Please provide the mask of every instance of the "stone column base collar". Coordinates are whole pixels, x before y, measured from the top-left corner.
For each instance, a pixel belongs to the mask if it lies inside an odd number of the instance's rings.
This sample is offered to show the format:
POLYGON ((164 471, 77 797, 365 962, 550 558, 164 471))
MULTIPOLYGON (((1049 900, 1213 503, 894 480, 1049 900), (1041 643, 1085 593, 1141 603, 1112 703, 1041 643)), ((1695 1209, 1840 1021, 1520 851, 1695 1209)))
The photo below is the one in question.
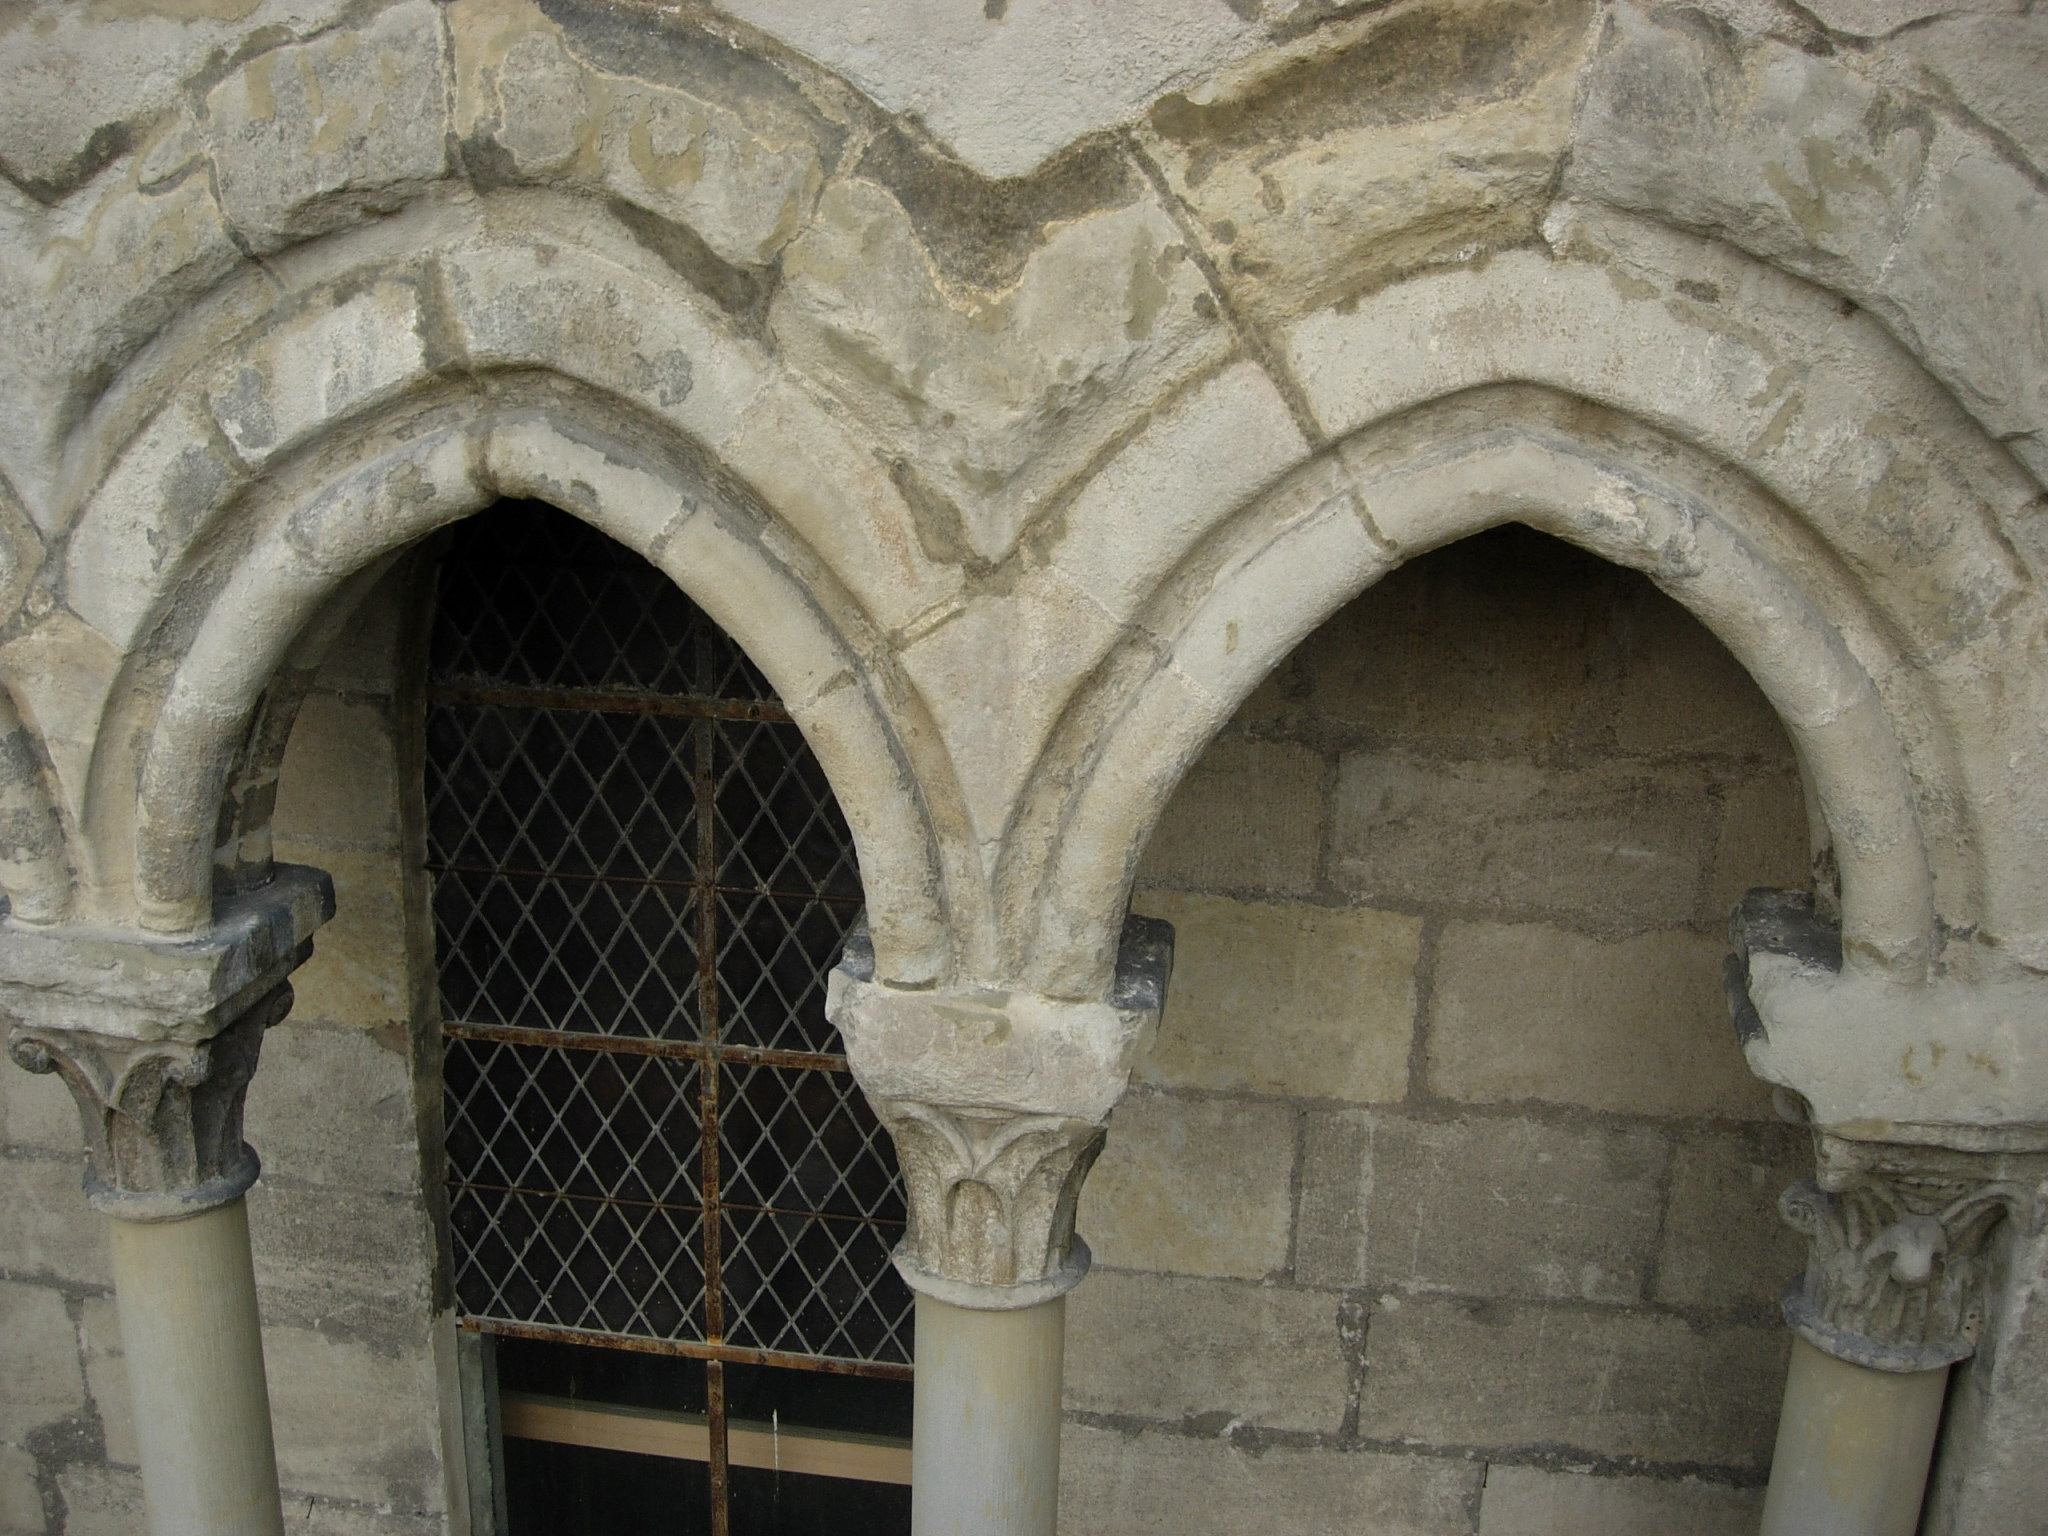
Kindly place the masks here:
POLYGON ((900 1243, 891 1256, 894 1267, 916 1293, 967 1310, 1012 1311, 1040 1305, 1061 1298, 1084 1278, 1092 1264, 1092 1253, 1084 1239, 1077 1234, 1071 1237, 1064 1268, 1038 1279, 1010 1285, 998 1285, 954 1279, 923 1268, 906 1245, 900 1243))

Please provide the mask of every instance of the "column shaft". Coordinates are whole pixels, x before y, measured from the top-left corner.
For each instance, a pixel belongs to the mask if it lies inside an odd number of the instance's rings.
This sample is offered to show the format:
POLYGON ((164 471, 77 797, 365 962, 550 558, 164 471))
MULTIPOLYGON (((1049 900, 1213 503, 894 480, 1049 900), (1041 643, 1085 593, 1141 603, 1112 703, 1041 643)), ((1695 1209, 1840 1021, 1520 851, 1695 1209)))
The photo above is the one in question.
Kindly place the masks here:
POLYGON ((1064 1298, 1016 1310, 969 1310, 920 1294, 916 1300, 916 1369, 915 1373, 912 1536, 1054 1536, 1057 1514, 1064 1322, 1064 1298))
POLYGON ((150 1536, 282 1536, 283 1528, 246 1210, 242 1198, 181 1219, 153 1222, 110 1220, 111 1245, 124 1350, 134 1409, 150 1536))
POLYGON ((1835 1358, 1795 1335, 1760 1536, 1915 1536, 1943 1405, 1949 1367, 1907 1373, 1877 1370, 1835 1358))

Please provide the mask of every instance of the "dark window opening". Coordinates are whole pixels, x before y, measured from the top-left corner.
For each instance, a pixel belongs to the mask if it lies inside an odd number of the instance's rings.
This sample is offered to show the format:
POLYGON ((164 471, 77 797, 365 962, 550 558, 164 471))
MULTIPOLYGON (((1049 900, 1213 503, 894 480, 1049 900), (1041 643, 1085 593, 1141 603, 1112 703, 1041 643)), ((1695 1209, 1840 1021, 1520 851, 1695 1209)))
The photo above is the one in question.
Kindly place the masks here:
POLYGON ((443 1019, 446 1143, 455 1298, 463 1327, 492 1339, 506 1445, 501 1493, 511 1536, 905 1531, 908 1519, 907 1450, 912 1297, 888 1262, 906 1215, 892 1145, 859 1093, 823 1008, 824 980, 862 903, 852 841, 821 769, 763 677, 735 644, 659 570, 566 514, 537 503, 503 503, 459 527, 440 569, 426 710, 426 825, 443 1019))

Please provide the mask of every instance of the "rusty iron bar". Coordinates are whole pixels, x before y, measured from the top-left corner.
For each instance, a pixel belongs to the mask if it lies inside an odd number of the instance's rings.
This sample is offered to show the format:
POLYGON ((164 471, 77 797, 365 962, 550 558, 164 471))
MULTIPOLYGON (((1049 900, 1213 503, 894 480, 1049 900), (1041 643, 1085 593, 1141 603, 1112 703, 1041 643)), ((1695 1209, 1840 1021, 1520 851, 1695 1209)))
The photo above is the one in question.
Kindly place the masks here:
POLYGON ((601 1035, 592 1032, 558 1031, 518 1026, 484 1025, 450 1021, 443 1024, 445 1038, 589 1052, 650 1056, 697 1062, 727 1061, 734 1064, 841 1073, 851 1071, 846 1056, 780 1050, 658 1037, 601 1035))
POLYGON ((695 891, 713 895, 758 896, 793 902, 811 902, 858 907, 864 903, 864 897, 814 891, 789 891, 760 886, 740 886, 701 880, 562 870, 533 870, 510 866, 491 866, 429 861, 423 867, 429 874, 454 873, 535 880, 580 881, 613 885, 649 886, 695 891))
POLYGON ((547 709, 787 724, 793 719, 780 704, 766 701, 725 700, 686 695, 665 695, 642 690, 463 685, 437 682, 428 688, 428 700, 433 703, 513 708, 547 709))
MULTIPOLYGON (((556 1190, 486 1183, 460 1179, 449 1179, 448 1188, 542 1199, 556 1199, 636 1209, 655 1209, 709 1215, 699 1205, 615 1196, 579 1194, 556 1190)), ((722 1202, 719 1210, 790 1217, 794 1219, 853 1223, 887 1229, 900 1227, 903 1223, 880 1218, 836 1212, 791 1209, 775 1206, 722 1202)))
MULTIPOLYGON (((720 1027, 717 975, 717 901, 707 895, 698 899, 699 1032, 711 1055, 698 1075, 702 1140, 702 1180, 706 1342, 724 1344, 722 1253, 723 1215, 720 1204, 719 1098, 723 1070, 718 1046, 720 1027)), ((711 1536, 730 1536, 728 1431, 722 1360, 708 1357, 706 1391, 711 1536)), ((716 878, 717 864, 715 795, 717 738, 715 728, 706 723, 693 728, 697 870, 706 881, 716 878)), ((700 658, 706 642, 699 636, 700 658)))
POLYGON ((710 1360, 802 1370, 826 1374, 906 1381, 913 1379, 912 1365, 800 1354, 683 1340, 664 1340, 540 1324, 529 1324, 465 1316, 459 1319, 459 1327, 471 1332, 550 1342, 601 1347, 629 1352, 710 1360))

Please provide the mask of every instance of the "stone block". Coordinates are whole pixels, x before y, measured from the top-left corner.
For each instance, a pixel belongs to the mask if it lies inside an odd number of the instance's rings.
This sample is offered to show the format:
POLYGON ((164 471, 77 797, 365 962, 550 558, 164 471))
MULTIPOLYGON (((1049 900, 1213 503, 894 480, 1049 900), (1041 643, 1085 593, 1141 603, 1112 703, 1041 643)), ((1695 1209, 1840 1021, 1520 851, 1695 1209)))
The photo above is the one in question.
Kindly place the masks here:
POLYGON ((1083 1187, 1077 1225, 1101 1263, 1119 1268, 1256 1279, 1284 1269, 1287 1259, 1296 1114, 1292 1107, 1227 1099, 1184 1099, 1170 1095, 1139 1093, 1126 1098, 1112 1115, 1107 1143, 1083 1187))
POLYGON ((2037 170, 2048 170, 2048 26, 2038 12, 2030 16, 1947 14, 1890 39, 1888 50, 1911 61, 1939 80, 1980 119, 2005 134, 2024 151, 2037 170))
POLYGON ((1073 140, 1121 122, 1170 82, 1201 77, 1258 46, 1264 34, 1241 5, 1226 7, 1198 0, 1128 0, 1112 12, 1083 0, 1010 6, 1004 0, 923 10, 878 6, 846 13, 793 0, 723 0, 723 9, 761 28, 841 74, 890 111, 912 113, 983 177, 1023 178, 1073 140))
POLYGON ((1688 1480, 1668 1481, 1637 1477, 1598 1476, 1495 1464, 1486 1470, 1479 1536, 1644 1536, 1754 1536, 1762 1509, 1762 1490, 1688 1480))
POLYGON ((264 1348, 272 1406, 281 1484, 301 1494, 387 1508, 432 1511, 442 1506, 436 1366, 424 1338, 417 1349, 395 1354, 361 1342, 332 1338, 312 1328, 272 1326, 264 1329, 264 1348))
POLYGON ((76 1158, 82 1151, 83 1137, 74 1100, 57 1074, 37 1075, 20 1069, 8 1060, 0 1072, 0 1147, 55 1155, 61 1158, 76 1158))
POLYGON ((291 977, 296 996, 291 1020, 370 1031, 401 1027, 412 1014, 410 949, 412 936, 407 916, 403 882, 412 877, 397 853, 342 850, 279 838, 274 846, 279 859, 314 865, 332 875, 336 893, 336 916, 316 933, 312 958, 291 977))
POLYGON ((1676 601, 1644 583, 1631 583, 1622 616, 1625 656, 1610 714, 1614 745, 1623 752, 1734 756, 1791 767, 1793 753, 1782 723, 1754 681, 1713 633, 1676 601))
POLYGON ((1385 1102, 1406 1096, 1415 1009, 1414 969, 1420 948, 1421 921, 1413 916, 1363 909, 1248 902, 1208 895, 1153 891, 1134 897, 1134 910, 1172 922, 1176 931, 1175 966, 1156 1040, 1135 1069, 1140 1080, 1178 1088, 1251 1091, 1298 1098, 1385 1102))
POLYGON ((1550 916, 1616 934, 1691 920, 1715 823, 1706 779, 1697 771, 1602 762, 1580 767, 1542 766, 1526 761, 1432 762, 1377 751, 1342 758, 1333 807, 1329 871, 1331 879, 1357 900, 1376 904, 1438 906, 1489 911, 1505 916, 1550 916))
POLYGON ((1720 966, 1727 942, 1717 935, 1665 930, 1613 942, 1542 926, 1452 923, 1438 946, 1427 1068, 1434 1092, 1469 1102, 1548 1101, 1637 1114, 1768 1119, 1772 1113, 1769 1088, 1749 1073, 1737 1046, 1721 989, 1720 966))
POLYGON ((122 1344, 117 1303, 110 1297, 89 1297, 83 1303, 80 1326, 81 1352, 87 1387, 102 1425, 106 1461, 127 1467, 139 1464, 133 1409, 122 1344))
POLYGON ((221 202, 238 231, 259 251, 269 251, 400 207, 445 171, 450 85, 437 8, 425 0, 406 0, 356 27, 339 28, 310 41, 258 53, 213 89, 207 99, 221 202))
POLYGON ((1813 1177, 1813 1154, 1807 1133, 1781 1124, 1726 1131, 1689 1130, 1681 1136, 1675 1153, 1654 1298, 1673 1307, 1740 1310, 1762 1318, 1773 1318, 1782 1292, 1805 1271, 1806 1241, 1782 1222, 1776 1205, 1780 1194, 1792 1182, 1813 1177))
POLYGON ((1463 756, 1536 749, 1566 732, 1585 695, 1587 676, 1609 628, 1622 575, 1615 568, 1562 541, 1508 525, 1408 561, 1330 618, 1299 646, 1290 661, 1289 688, 1300 711, 1337 732, 1399 742, 1414 752, 1463 756))
POLYGON ((187 396, 174 399, 127 442, 72 530, 65 552, 65 596, 68 606, 124 654, 156 602, 161 571, 178 567, 191 540, 209 527, 218 509, 244 483, 245 469, 218 436, 205 409, 187 396))
POLYGON ((1657 1242, 1667 1150, 1663 1136, 1645 1128, 1555 1124, 1518 1118, 1473 1117, 1444 1121, 1375 1116, 1369 1133, 1370 1199, 1363 1225, 1366 1284, 1408 1291, 1444 1291, 1468 1296, 1629 1303, 1640 1299, 1657 1242))
POLYGON ((1165 96, 1149 111, 1147 139, 1176 192, 1188 202, 1238 306, 1259 319, 1285 318, 1386 284, 1423 265, 1469 260, 1480 251, 1533 238, 1570 132, 1573 96, 1588 31, 1586 4, 1442 3, 1325 30, 1198 90, 1165 96))
POLYGON ((316 1495, 305 1496, 288 1489, 284 1496, 292 1517, 288 1536, 446 1536, 450 1524, 444 1516, 342 1502, 316 1495))
POLYGON ((1068 1409, 1170 1421, 1215 1414, 1265 1428, 1334 1433, 1344 1416, 1350 1369, 1339 1330, 1338 1297, 1328 1293, 1224 1281, 1131 1274, 1106 1270, 1092 1275, 1069 1295, 1065 1387, 1068 1409))
POLYGON ((343 417, 368 410, 421 378, 426 370, 426 336, 430 328, 414 283, 386 282, 328 304, 315 304, 266 332, 254 346, 239 351, 206 385, 207 402, 223 436, 246 463, 256 469, 343 417))
POLYGON ((412 562, 400 560, 364 594, 334 640, 316 675, 315 687, 331 695, 356 694, 389 700, 408 661, 402 652, 412 604, 419 590, 412 562))
POLYGON ((44 1287, 0 1281, 0 1359, 4 1359, 4 1371, 0 1371, 0 1441, 19 1443, 35 1429, 84 1413, 86 1402, 77 1335, 61 1293, 44 1287))
POLYGON ((1133 1434, 1069 1424, 1061 1440, 1060 1530, 1074 1536, 1238 1536, 1262 1530, 1307 1536, 1467 1536, 1482 1468, 1452 1459, 1319 1449, 1267 1448, 1253 1455, 1227 1441, 1153 1432, 1133 1434))
POLYGON ((1141 885, 1305 895, 1316 884, 1324 813, 1325 760, 1305 746, 1225 736, 1213 743, 1182 780, 1144 850, 1138 878, 1141 885))
MULTIPOLYGON (((922 231, 896 194, 917 202, 914 192, 861 175, 826 186, 810 226, 782 253, 783 280, 771 309, 771 332, 786 362, 832 391, 867 427, 922 512, 931 554, 948 562, 1006 560, 1027 528, 1057 507, 1064 492, 1091 471, 1101 446, 1139 428, 1158 402, 1227 359, 1235 343, 1176 222, 1123 162, 1106 159, 1099 195, 1032 230, 1018 229, 997 273, 972 272, 986 287, 972 298, 944 281, 942 262, 956 246, 939 231, 922 231)), ((899 183, 923 173, 891 167, 874 174, 899 183)))
POLYGON ((1250 501, 1261 486, 1302 462, 1309 449, 1273 380, 1253 362, 1242 360, 1156 409, 1144 429, 1089 478, 1065 510, 1053 557, 1110 615, 1127 622, 1205 535, 1250 501))
POLYGON ((1737 47, 1703 13, 1625 5, 1612 12, 1584 83, 1566 182, 1568 190, 1722 234, 1750 252, 1787 261, 1804 275, 1824 278, 1885 271, 1915 194, 1933 134, 1933 115, 1892 97, 1849 68, 1776 41, 1750 40, 1737 47), (1881 119, 1890 130, 1873 136, 1860 126, 1881 119))
POLYGON ((399 797, 396 747, 385 702, 345 697, 317 690, 306 697, 293 726, 278 781, 273 835, 301 846, 371 851, 396 849, 399 841, 399 797))
POLYGON ((416 1198, 266 1183, 250 1193, 249 1212, 259 1296, 266 1321, 321 1330, 330 1336, 366 1342, 391 1352, 421 1347, 430 1307, 434 1248, 426 1214, 416 1198))
POLYGON ((1103 610, 1055 566, 1025 572, 1003 593, 972 596, 903 648, 902 664, 948 743, 976 834, 990 846, 999 840, 1077 678, 1085 674, 1114 641, 1117 630, 1103 610))
POLYGON ((1348 1288, 1364 1283, 1368 1235, 1367 1216, 1373 1188, 1372 1134, 1378 1117, 1363 1111, 1310 1111, 1304 1115, 1303 1150, 1297 1206, 1294 1276, 1303 1285, 1348 1288))
POLYGON ((1713 928, 1725 923, 1734 906, 1749 889, 1761 886, 1790 889, 1804 888, 1810 884, 1810 835, 1804 795, 1796 769, 1761 769, 1724 790, 1719 834, 1715 847, 1710 882, 1700 918, 1702 926, 1713 928))
POLYGON ((12 1445, 0 1445, 0 1536, 46 1536, 45 1514, 36 1461, 28 1452, 12 1445))
MULTIPOLYGON (((0 1269, 18 1275, 43 1277, 73 1285, 111 1287, 111 1268, 103 1219, 89 1208, 82 1185, 82 1150, 69 1157, 30 1156, 0 1159, 0 1269)), ((17 1070, 8 1062, 4 1070, 17 1070)))
POLYGON ((1783 1327, 1694 1327, 1667 1315, 1544 1304, 1468 1303, 1421 1297, 1383 1297, 1370 1315, 1358 1425, 1366 1439, 1499 1448, 1542 1445, 1594 1456, 1631 1457, 1761 1472, 1770 1462, 1790 1335, 1783 1327))
MULTIPOLYGON (((2013 315, 2040 316, 2048 305, 2048 200, 2040 196, 2037 180, 1982 140, 1945 126, 1908 224, 1881 270, 1882 296, 1908 316, 1917 354, 1935 376, 1950 386, 1988 431, 2001 436, 2038 433, 2048 414, 2048 371, 2039 366, 2040 321, 2014 325, 2013 315), (1980 259, 1985 250, 2003 253, 1999 260, 1980 259)), ((2029 467, 2042 474, 2038 437, 2029 467)))
POLYGON ((246 1109, 246 1135, 264 1157, 267 1171, 293 1185, 315 1185, 362 1193, 415 1194, 421 1187, 421 1156, 414 1110, 412 1069, 404 1051, 393 1049, 389 1032, 292 1020, 267 1035, 260 1068, 251 1086, 246 1109))
POLYGON ((65 1536, 132 1536, 146 1528, 143 1493, 139 1474, 126 1469, 74 1465, 60 1473, 56 1482, 66 1507, 65 1536))

